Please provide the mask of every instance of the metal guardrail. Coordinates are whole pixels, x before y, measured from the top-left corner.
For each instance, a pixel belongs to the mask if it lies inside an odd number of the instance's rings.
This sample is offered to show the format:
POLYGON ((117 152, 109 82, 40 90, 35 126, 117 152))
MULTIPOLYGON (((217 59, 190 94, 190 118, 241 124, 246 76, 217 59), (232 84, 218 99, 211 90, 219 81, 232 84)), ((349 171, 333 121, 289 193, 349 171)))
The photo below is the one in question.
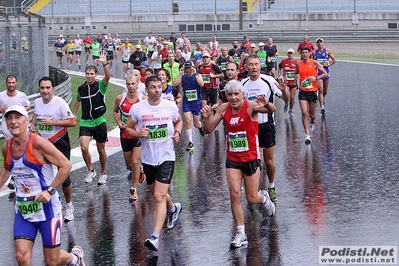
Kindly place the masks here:
MULTIPOLYGON (((55 84, 59 84, 55 87, 55 90, 54 95, 58 96, 62 98, 69 104, 72 102, 71 79, 69 75, 62 71, 58 69, 51 66, 49 68, 49 75, 55 82, 55 84)), ((34 108, 33 104, 36 99, 40 97, 40 93, 36 93, 28 96, 28 98, 31 104, 31 108, 28 112, 28 113, 31 118, 34 112, 34 108)), ((0 115, 0 139, 3 139, 2 129, 1 124, 3 122, 2 115, 1 113, 0 115)))
MULTIPOLYGON (((193 45, 197 42, 207 43, 213 35, 217 36, 218 41, 222 43, 230 43, 235 40, 242 41, 244 35, 248 35, 251 41, 255 42, 266 41, 269 36, 273 37, 275 43, 280 43, 301 42, 305 33, 311 38, 321 37, 331 43, 343 42, 347 43, 366 42, 399 42, 399 29, 383 30, 362 30, 354 29, 352 30, 310 30, 306 31, 302 30, 288 30, 290 31, 283 30, 253 31, 255 30, 237 31, 220 31, 198 32, 186 32, 186 36, 190 39, 191 44, 193 45)), ((122 40, 127 37, 133 42, 139 39, 142 40, 147 36, 147 33, 125 33, 118 31, 119 36, 122 40)), ((59 35, 48 35, 49 43, 49 47, 53 47, 59 35)), ((170 32, 158 32, 152 31, 153 36, 162 36, 166 37, 170 36, 170 32)))

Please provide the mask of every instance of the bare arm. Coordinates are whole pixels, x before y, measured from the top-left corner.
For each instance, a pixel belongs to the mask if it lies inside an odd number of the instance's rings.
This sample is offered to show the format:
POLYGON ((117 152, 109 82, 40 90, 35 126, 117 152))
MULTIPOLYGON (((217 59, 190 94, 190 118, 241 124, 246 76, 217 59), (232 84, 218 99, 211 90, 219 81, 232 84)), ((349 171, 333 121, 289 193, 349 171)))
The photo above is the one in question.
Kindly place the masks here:
POLYGON ((220 122, 221 121, 226 110, 228 106, 228 103, 224 103, 218 108, 217 109, 215 115, 210 119, 209 119, 213 112, 212 108, 211 108, 207 105, 206 104, 203 108, 202 106, 201 112, 203 119, 202 123, 204 132, 207 134, 211 133, 217 126, 220 122))
POLYGON ((76 100, 74 105, 73 112, 74 117, 76 118, 76 114, 80 106, 81 102, 80 101, 76 100))
MULTIPOLYGON (((4 165, 0 172, 0 189, 3 186, 10 176, 11 174, 8 170, 4 168, 4 165)), ((5 162, 7 147, 7 143, 4 143, 2 147, 2 152, 4 160, 5 162)))
POLYGON ((105 76, 104 77, 102 81, 103 81, 104 86, 107 86, 111 77, 111 72, 110 72, 106 58, 105 52, 102 52, 100 56, 100 59, 96 59, 101 62, 103 66, 105 76))
MULTIPOLYGON (((326 71, 322 65, 318 62, 315 60, 314 59, 314 64, 317 69, 321 72, 322 72, 322 74, 316 77, 315 78, 314 76, 315 80, 322 79, 328 76, 327 72, 326 71)), ((310 81, 314 81, 312 80, 310 80, 310 81)), ((309 81, 309 77, 308 79, 309 81)))
POLYGON ((118 125, 119 128, 124 129, 126 127, 125 123, 122 122, 119 115, 119 106, 122 98, 122 94, 121 94, 116 97, 113 110, 113 116, 115 120, 118 125))
POLYGON ((179 119, 173 122, 174 126, 174 133, 172 137, 172 138, 176 143, 179 142, 181 133, 180 133, 182 129, 183 124, 182 119, 179 113, 178 118, 179 119))
POLYGON ((329 63, 330 66, 336 63, 336 60, 331 50, 330 49, 326 49, 327 53, 331 59, 331 61, 329 63))

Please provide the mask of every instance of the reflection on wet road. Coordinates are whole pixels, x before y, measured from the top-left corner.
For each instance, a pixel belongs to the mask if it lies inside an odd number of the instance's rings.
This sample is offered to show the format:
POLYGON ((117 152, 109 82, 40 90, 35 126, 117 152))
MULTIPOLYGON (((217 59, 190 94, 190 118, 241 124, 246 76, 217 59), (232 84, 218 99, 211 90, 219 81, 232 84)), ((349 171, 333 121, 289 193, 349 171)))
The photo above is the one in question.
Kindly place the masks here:
MULTIPOLYGON (((215 132, 203 138, 194 130, 195 150, 191 155, 183 149, 187 144, 184 132, 182 142, 176 146, 177 156, 175 173, 171 188, 174 201, 182 203, 184 207, 179 224, 173 231, 162 231, 159 252, 151 252, 142 245, 152 231, 154 203, 145 184, 139 185, 139 201, 132 205, 128 201, 129 186, 122 154, 118 153, 109 157, 107 173, 109 181, 106 186, 84 183, 85 169, 79 169, 71 174, 74 186, 75 221, 64 226, 62 247, 66 249, 76 243, 82 246, 85 252, 86 265, 261 265, 317 265, 319 245, 398 245, 399 193, 397 164, 399 160, 398 145, 399 120, 396 88, 399 83, 398 67, 339 62, 334 66, 326 102, 327 115, 324 119, 318 114, 310 146, 304 145, 304 135, 298 103, 294 109, 295 118, 290 118, 282 112, 283 103, 279 101, 276 115, 277 131, 277 145, 275 150, 276 174, 276 189, 278 200, 276 216, 269 219, 258 207, 244 204, 246 229, 249 242, 248 247, 230 251, 229 244, 234 231, 224 167, 225 149, 223 126, 219 126, 215 132)), ((3 265, 15 265, 12 237, 13 211, 12 200, 2 196, 0 207, 2 215, 0 230, 1 240, 0 255, 3 265)), ((34 247, 33 265, 43 265, 40 236, 34 247)), ((263 178, 261 187, 267 186, 263 178)))

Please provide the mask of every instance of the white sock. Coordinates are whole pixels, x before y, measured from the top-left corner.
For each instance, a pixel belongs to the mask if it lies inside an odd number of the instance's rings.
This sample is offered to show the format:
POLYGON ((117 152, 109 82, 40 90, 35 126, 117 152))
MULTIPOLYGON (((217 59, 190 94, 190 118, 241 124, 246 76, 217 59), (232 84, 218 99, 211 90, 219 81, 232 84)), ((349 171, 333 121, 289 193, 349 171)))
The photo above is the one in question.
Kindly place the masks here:
POLYGON ((71 207, 72 206, 72 202, 68 202, 70 203, 66 203, 66 207, 71 207))
POLYGON ((245 225, 241 225, 236 227, 237 228, 237 232, 241 234, 245 235, 245 225))
POLYGON ((273 182, 274 183, 269 183, 269 188, 274 188, 275 187, 275 183, 273 182))
POLYGON ((186 132, 189 142, 193 142, 192 131, 192 129, 186 129, 186 132))

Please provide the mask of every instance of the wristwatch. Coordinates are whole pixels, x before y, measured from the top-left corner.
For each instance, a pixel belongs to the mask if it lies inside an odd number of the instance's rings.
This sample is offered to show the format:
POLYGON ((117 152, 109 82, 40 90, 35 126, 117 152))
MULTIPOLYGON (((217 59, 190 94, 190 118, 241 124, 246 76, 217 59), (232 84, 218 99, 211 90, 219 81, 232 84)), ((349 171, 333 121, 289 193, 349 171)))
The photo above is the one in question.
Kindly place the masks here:
POLYGON ((47 191, 52 195, 54 195, 56 191, 56 189, 54 187, 50 186, 47 188, 47 191))

